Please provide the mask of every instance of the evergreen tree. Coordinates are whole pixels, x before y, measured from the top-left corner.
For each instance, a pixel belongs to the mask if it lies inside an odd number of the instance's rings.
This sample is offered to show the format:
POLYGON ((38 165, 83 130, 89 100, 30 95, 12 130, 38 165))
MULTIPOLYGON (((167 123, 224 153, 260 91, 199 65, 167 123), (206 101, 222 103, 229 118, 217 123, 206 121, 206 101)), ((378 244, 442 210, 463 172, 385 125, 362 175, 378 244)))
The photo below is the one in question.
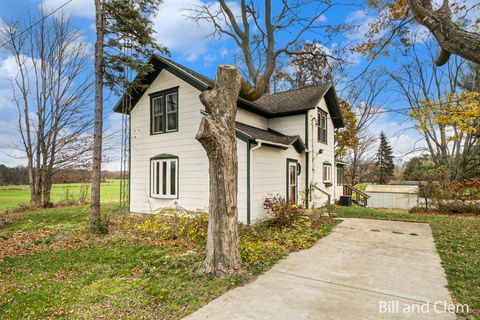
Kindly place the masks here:
POLYGON ((389 143, 386 136, 383 131, 380 134, 380 145, 377 154, 377 160, 375 164, 377 168, 378 172, 378 183, 383 184, 388 183, 390 179, 393 175, 395 166, 393 160, 394 158, 392 148, 389 143))
MULTIPOLYGON (((168 53, 166 48, 157 44, 154 38, 153 24, 151 19, 156 12, 163 0, 95 0, 96 22, 95 67, 95 108, 94 139, 92 169, 91 203, 90 222, 92 230, 98 231, 100 224, 100 188, 101 176, 103 128, 103 95, 104 85, 112 91, 118 93, 128 91, 126 88, 131 80, 128 76, 130 70, 138 75, 135 79, 139 80, 154 68, 146 62, 153 52, 168 53)), ((132 82, 129 90, 136 90, 139 83, 132 82)))

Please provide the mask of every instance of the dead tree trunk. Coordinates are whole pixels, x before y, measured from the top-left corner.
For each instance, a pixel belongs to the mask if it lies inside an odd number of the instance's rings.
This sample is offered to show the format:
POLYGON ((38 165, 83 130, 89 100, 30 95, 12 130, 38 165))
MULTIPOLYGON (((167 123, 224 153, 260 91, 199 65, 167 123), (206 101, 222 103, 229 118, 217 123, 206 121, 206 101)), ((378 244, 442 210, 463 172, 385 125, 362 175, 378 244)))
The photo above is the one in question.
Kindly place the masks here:
POLYGON ((237 212, 237 189, 238 171, 235 120, 237 109, 237 102, 240 90, 241 78, 236 67, 227 65, 219 65, 217 72, 216 81, 213 89, 208 90, 200 94, 200 100, 205 107, 208 115, 202 118, 196 137, 206 151, 209 161, 210 188, 208 230, 206 257, 202 272, 214 274, 219 277, 239 272, 241 268, 241 260, 238 247, 237 212))

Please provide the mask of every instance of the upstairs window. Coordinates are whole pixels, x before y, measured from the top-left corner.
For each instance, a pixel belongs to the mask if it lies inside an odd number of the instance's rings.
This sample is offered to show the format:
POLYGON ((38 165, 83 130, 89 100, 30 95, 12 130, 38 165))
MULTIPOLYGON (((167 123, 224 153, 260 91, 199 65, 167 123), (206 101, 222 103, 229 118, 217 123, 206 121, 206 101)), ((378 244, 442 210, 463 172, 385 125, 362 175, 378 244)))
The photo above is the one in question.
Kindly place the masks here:
POLYGON ((151 197, 160 198, 178 198, 178 158, 163 158, 163 157, 159 159, 152 158, 150 166, 151 166, 150 173, 150 189, 151 197))
POLYGON ((324 110, 318 109, 318 141, 327 144, 327 114, 324 110))
POLYGON ((151 94, 151 134, 157 134, 161 133, 177 131, 178 129, 178 88, 174 88, 151 94))

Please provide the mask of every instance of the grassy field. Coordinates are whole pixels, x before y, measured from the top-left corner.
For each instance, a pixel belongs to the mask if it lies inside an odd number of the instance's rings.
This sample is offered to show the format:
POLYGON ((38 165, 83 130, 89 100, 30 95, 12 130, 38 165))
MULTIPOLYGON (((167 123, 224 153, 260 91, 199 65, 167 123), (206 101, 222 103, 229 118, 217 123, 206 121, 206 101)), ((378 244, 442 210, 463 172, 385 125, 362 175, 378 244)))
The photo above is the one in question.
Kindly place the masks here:
POLYGON ((103 205, 103 214, 110 219, 110 233, 103 236, 92 234, 87 229, 88 207, 82 206, 0 214, 0 319, 180 319, 231 288, 251 280, 252 276, 270 268, 274 263, 291 251, 309 247, 321 237, 326 235, 338 221, 321 219, 317 226, 282 228, 266 225, 253 228, 244 226, 240 228, 240 250, 247 273, 242 276, 229 276, 221 279, 199 273, 204 256, 206 219, 199 230, 188 229, 188 238, 176 237, 164 238, 165 232, 151 221, 159 218, 120 214, 114 205, 103 205), (201 240, 188 240, 197 234, 201 235, 201 240))
MULTIPOLYGON (((0 186, 0 210, 2 210, 15 207, 20 204, 28 204, 30 199, 29 185, 19 185, 17 186, 0 186)), ((82 186, 89 189, 90 185, 87 183, 77 183, 73 184, 55 184, 52 188, 52 201, 55 203, 65 201, 78 200, 80 195, 82 186)), ((119 200, 120 180, 109 180, 101 184, 101 197, 102 201, 112 201, 119 200)))
POLYGON ((466 315, 459 315, 460 318, 467 319, 480 319, 480 218, 472 218, 449 216, 440 216, 421 214, 411 214, 377 210, 368 208, 352 207, 338 207, 338 216, 343 217, 367 218, 419 222, 430 223, 437 248, 442 260, 443 266, 446 272, 450 290, 456 303, 467 304, 470 308, 470 314, 466 315))

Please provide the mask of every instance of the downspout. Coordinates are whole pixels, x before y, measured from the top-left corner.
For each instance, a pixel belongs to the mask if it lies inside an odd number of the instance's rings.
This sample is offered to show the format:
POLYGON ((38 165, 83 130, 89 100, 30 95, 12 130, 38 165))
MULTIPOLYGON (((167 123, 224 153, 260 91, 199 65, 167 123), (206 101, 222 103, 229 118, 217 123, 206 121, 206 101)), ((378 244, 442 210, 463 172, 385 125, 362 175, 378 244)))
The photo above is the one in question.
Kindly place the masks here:
POLYGON ((261 146, 262 148, 262 143, 264 142, 258 139, 254 140, 257 142, 257 146, 256 146, 249 151, 253 152, 255 150, 260 148, 261 146))
POLYGON ((252 182, 253 164, 252 158, 254 150, 259 149, 262 145, 262 141, 256 142, 259 144, 253 148, 251 148, 251 143, 252 142, 248 141, 247 146, 248 150, 247 159, 247 209, 247 225, 251 225, 251 202, 252 190, 251 186, 252 182))

